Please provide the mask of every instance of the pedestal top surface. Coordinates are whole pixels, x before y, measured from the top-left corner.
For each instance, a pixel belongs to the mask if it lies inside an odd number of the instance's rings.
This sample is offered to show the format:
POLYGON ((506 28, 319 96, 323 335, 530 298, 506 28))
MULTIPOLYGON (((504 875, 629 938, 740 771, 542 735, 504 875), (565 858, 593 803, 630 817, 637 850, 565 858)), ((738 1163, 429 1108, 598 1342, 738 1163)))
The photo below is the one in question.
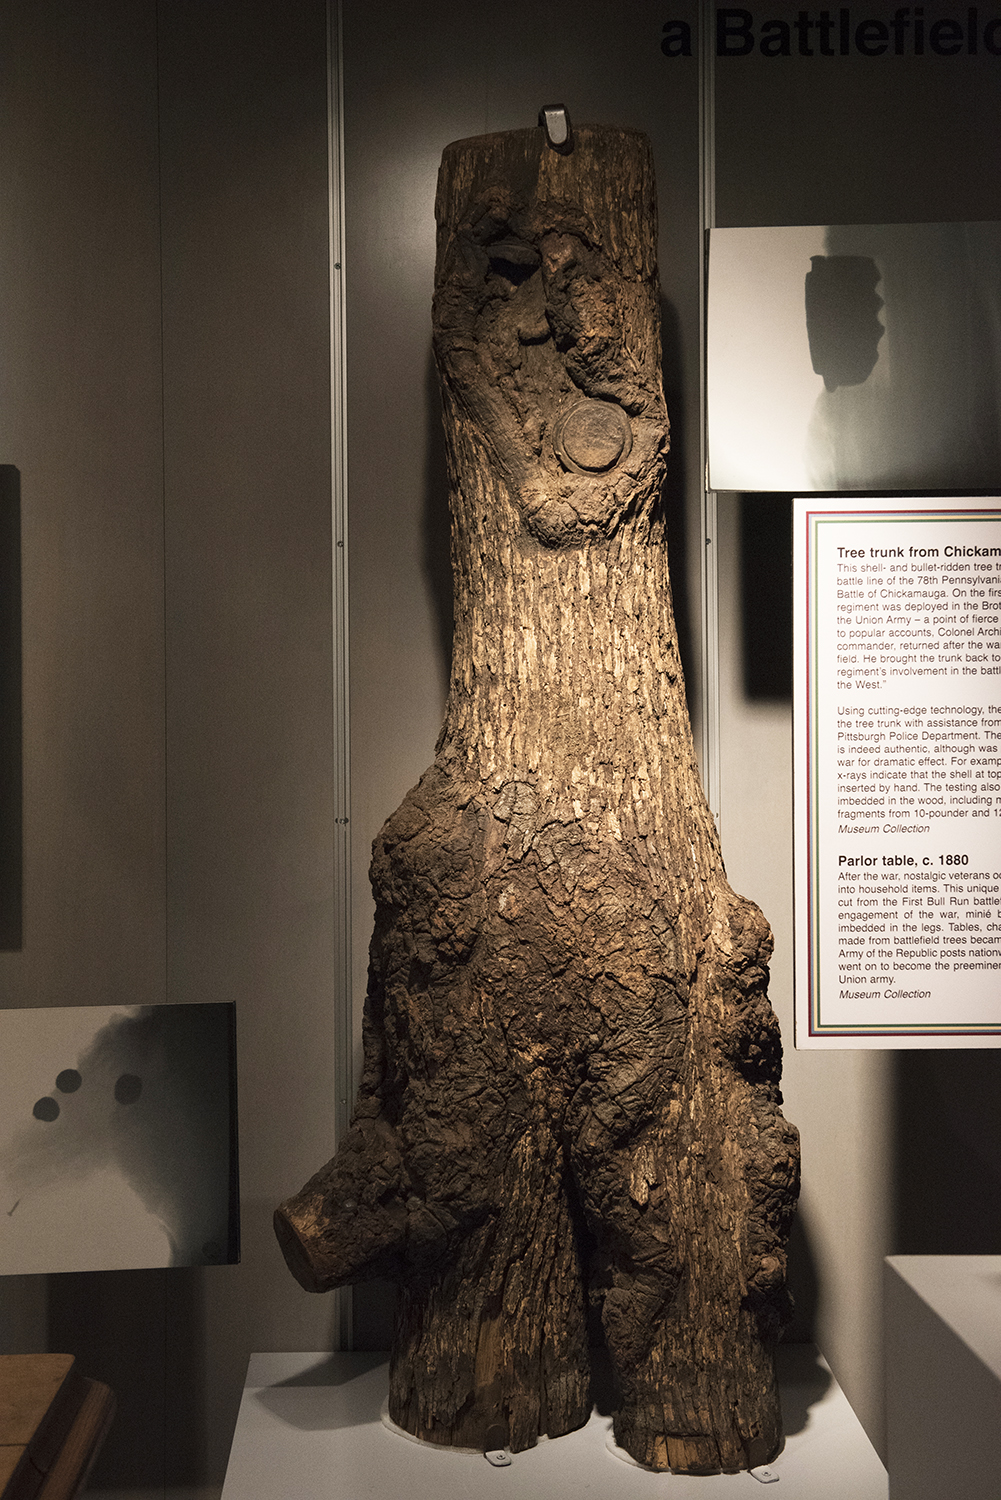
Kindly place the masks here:
MULTIPOLYGON (((760 1481, 750 1474, 693 1477, 650 1473, 609 1451, 611 1418, 596 1412, 583 1429, 514 1456, 510 1467, 493 1469, 482 1455, 449 1451, 402 1437, 380 1420, 389 1382, 385 1354, 254 1354, 251 1359, 222 1500, 344 1500, 469 1500, 472 1494, 492 1500, 557 1500, 593 1496, 595 1500, 733 1500, 758 1494, 760 1481)), ((787 1445, 770 1468, 780 1487, 766 1491, 778 1500, 887 1500, 886 1472, 838 1385, 810 1346, 781 1348, 779 1364, 787 1445)))

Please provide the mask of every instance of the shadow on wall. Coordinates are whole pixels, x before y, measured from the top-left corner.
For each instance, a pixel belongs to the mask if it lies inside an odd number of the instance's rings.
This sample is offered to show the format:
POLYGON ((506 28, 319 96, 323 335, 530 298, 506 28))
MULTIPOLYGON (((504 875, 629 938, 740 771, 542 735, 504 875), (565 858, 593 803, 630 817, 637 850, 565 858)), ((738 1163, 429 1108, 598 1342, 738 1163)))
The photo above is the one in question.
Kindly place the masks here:
POLYGON ((750 701, 792 702, 792 500, 787 494, 749 493, 739 496, 739 543, 740 611, 744 694, 750 701))
POLYGON ((692 691, 696 680, 694 656, 696 634, 687 562, 688 536, 686 504, 686 462, 687 448, 682 416, 685 410, 679 313, 671 302, 661 299, 662 380, 671 428, 666 477, 662 494, 666 514, 672 598, 678 637, 678 646, 685 677, 689 714, 693 709, 692 691))
POLYGON ((22 948, 23 887, 22 724, 22 621, 21 576, 20 475, 13 465, 0 465, 0 951, 16 951, 22 948))
POLYGON ((882 274, 871 257, 841 255, 811 257, 811 270, 806 274, 805 289, 806 326, 812 365, 815 372, 822 375, 827 391, 863 384, 877 363, 879 342, 885 331, 878 315, 884 303, 875 293, 882 274))
POLYGON ((789 1288, 793 1301, 793 1315, 783 1334, 783 1342, 790 1343, 814 1342, 816 1334, 817 1319, 821 1290, 807 1222, 800 1206, 793 1223, 788 1246, 789 1288))
MULTIPOLYGON (((426 378, 426 408, 428 415, 425 451, 423 530, 423 566, 434 613, 442 683, 447 690, 450 674, 453 632, 453 579, 451 561, 449 491, 439 382, 433 354, 429 348, 426 378)), ((386 808, 386 817, 393 810, 386 808)))
MULTIPOLYGON (((746 493, 739 496, 739 609, 743 692, 749 702, 790 704, 792 695, 792 530, 791 497, 785 493, 746 493)), ((783 1337, 789 1343, 812 1343, 815 1338, 821 1290, 807 1223, 801 1208, 793 1224, 789 1245, 789 1286, 794 1302, 793 1317, 783 1337)))
POLYGON ((1001 296, 997 274, 1001 245, 1001 226, 989 222, 927 225, 829 226, 825 241, 827 257, 814 257, 806 281, 806 313, 814 369, 826 378, 810 424, 808 465, 816 489, 992 487, 1001 466, 1001 409, 999 405, 999 361, 1001 357, 1001 296), (885 337, 877 313, 881 306, 885 337))
POLYGON ((207 1442, 204 1427, 204 1275, 214 1273, 200 1268, 69 1273, 48 1276, 48 1347, 73 1352, 83 1373, 111 1385, 118 1403, 115 1419, 88 1483, 92 1489, 142 1488, 152 1490, 205 1482, 207 1442))
POLYGON ((900 1051, 895 1058, 895 1222, 893 1254, 997 1254, 1001 1246, 1001 1050, 942 1050, 900 1051))

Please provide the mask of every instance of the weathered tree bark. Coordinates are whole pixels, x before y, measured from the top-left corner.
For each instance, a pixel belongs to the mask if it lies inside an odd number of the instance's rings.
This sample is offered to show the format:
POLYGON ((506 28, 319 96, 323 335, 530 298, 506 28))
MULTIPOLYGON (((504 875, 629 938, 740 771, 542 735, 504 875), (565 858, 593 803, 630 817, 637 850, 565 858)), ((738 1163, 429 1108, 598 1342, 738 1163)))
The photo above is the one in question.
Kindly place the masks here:
POLYGON ((797 1190, 797 1136, 779 1112, 780 1040, 765 991, 772 938, 759 909, 730 891, 694 759, 671 604, 660 490, 669 428, 661 388, 652 160, 646 138, 626 130, 579 128, 569 155, 549 149, 541 129, 489 136, 450 145, 440 168, 434 335, 443 392, 453 512, 455 636, 449 704, 434 764, 378 836, 371 873, 377 906, 365 1030, 365 1072, 351 1128, 334 1159, 275 1215, 290 1268, 310 1291, 384 1275, 400 1280, 401 1303, 390 1377, 390 1411, 397 1424, 434 1443, 483 1446, 488 1432, 516 1451, 584 1424, 591 1410, 586 1305, 597 1302, 618 1386, 617 1439, 642 1464, 684 1472, 730 1471, 768 1461, 782 1443, 772 1352, 785 1312, 785 1244, 797 1190))

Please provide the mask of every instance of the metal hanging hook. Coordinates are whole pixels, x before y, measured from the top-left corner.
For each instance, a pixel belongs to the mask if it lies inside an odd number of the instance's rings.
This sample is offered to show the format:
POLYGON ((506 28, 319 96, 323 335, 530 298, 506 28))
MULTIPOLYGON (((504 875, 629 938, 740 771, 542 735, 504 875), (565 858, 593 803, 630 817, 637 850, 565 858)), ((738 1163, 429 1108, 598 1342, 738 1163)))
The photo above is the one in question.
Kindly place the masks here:
POLYGON ((566 106, 561 103, 542 107, 539 112, 538 123, 545 131, 548 145, 562 154, 569 154, 573 149, 573 138, 571 122, 566 106))

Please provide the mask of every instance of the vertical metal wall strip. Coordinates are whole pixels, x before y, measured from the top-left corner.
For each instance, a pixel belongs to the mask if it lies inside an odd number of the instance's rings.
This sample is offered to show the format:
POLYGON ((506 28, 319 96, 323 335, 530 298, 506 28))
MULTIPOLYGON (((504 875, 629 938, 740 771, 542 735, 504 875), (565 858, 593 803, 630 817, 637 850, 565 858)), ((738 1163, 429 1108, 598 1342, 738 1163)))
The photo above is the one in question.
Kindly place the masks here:
POLYGON ((701 456, 702 622, 702 707, 700 744, 703 784, 710 807, 719 825, 721 813, 718 564, 717 496, 709 487, 707 410, 706 347, 707 285, 709 232, 715 224, 715 6, 707 0, 700 0, 699 19, 700 205, 701 255, 700 270, 700 301, 702 324, 700 351, 701 416, 700 433, 701 456))
MULTIPOLYGON (((342 21, 341 0, 327 0, 329 310, 330 314, 330 393, 332 549, 334 856, 333 883, 334 945, 334 1028, 335 1132, 338 1143, 347 1129, 354 1088, 352 1073, 353 1056, 351 930, 350 770, 346 365, 344 270, 344 194, 342 21)), ((336 1291, 336 1341, 340 1351, 353 1348, 353 1304, 351 1287, 336 1291)))

